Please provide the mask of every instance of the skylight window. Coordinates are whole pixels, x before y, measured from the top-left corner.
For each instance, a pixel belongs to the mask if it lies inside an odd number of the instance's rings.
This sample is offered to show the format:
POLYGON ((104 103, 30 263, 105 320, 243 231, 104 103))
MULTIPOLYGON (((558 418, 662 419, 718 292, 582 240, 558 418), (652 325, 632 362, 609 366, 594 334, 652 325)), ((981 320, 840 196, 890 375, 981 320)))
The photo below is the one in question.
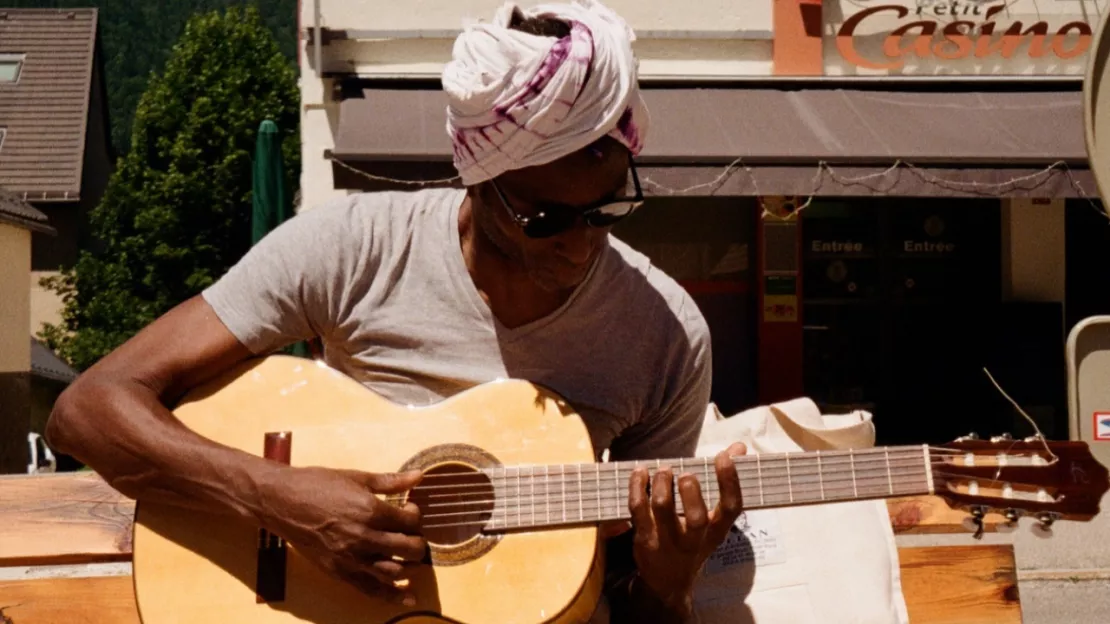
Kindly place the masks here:
POLYGON ((17 82, 20 76, 24 59, 22 55, 0 54, 0 83, 12 83, 17 82))

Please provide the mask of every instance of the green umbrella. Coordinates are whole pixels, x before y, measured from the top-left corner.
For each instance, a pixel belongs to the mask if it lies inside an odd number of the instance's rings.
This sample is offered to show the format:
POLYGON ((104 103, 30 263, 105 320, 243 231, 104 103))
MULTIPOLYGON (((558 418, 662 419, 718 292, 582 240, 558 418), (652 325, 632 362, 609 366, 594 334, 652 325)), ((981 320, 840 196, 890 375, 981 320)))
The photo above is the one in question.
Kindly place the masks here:
POLYGON ((260 125, 257 137, 253 173, 252 245, 256 244, 271 231, 292 216, 292 207, 287 195, 284 178, 284 168, 281 150, 281 140, 277 126, 272 120, 265 120, 260 125))
MULTIPOLYGON (((281 137, 277 126, 272 120, 264 120, 259 127, 253 169, 253 202, 251 235, 252 246, 256 244, 272 230, 293 216, 292 204, 287 193, 284 177, 284 167, 281 149, 281 137)), ((306 342, 299 342, 283 350, 289 354, 308 358, 312 355, 306 342)))

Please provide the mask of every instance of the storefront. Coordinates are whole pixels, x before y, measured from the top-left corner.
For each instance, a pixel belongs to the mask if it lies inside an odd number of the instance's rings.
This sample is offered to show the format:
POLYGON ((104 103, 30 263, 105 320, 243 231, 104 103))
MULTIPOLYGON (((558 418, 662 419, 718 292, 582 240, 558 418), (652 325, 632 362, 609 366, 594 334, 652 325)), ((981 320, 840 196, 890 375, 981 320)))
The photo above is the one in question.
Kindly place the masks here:
MULTIPOLYGON (((1095 7, 1093 2, 986 2, 906 0, 798 0, 773 3, 770 72, 723 76, 720 62, 682 81, 661 69, 642 78, 652 114, 652 136, 638 166, 650 206, 616 231, 682 282, 698 299, 715 335, 715 400, 724 412, 807 394, 832 411, 862 407, 874 411, 881 441, 942 441, 963 433, 1027 432, 983 371, 984 367, 1053 436, 1066 422, 1063 340, 1068 324, 1063 305, 1085 292, 1080 278, 1064 242, 1075 226, 1096 237, 1088 219, 1100 209, 1083 142, 1081 80, 1095 7)), ((454 183, 438 85, 337 72, 331 118, 333 141, 324 152, 336 191, 412 187, 413 179, 454 183)))
POLYGON ((1089 236, 1105 226, 1090 223, 1101 208, 1083 144, 1081 89, 1092 33, 1102 6, 1092 2, 917 0, 827 0, 822 7, 820 37, 806 29, 792 31, 798 48, 821 52, 793 58, 789 73, 878 84, 867 98, 887 101, 893 110, 879 112, 882 120, 905 118, 906 124, 865 122, 857 131, 876 136, 917 180, 928 180, 920 190, 867 198, 855 193, 814 198, 800 219, 803 392, 831 406, 863 406, 876 412, 881 437, 891 441, 943 440, 969 431, 1029 433, 984 371, 984 367, 1052 436, 1066 433, 1066 397, 1063 352, 1071 314, 1065 315, 1065 304, 1091 291, 1090 271, 1068 262, 1077 223, 1089 236), (925 174, 928 165, 950 169, 946 173, 925 174))

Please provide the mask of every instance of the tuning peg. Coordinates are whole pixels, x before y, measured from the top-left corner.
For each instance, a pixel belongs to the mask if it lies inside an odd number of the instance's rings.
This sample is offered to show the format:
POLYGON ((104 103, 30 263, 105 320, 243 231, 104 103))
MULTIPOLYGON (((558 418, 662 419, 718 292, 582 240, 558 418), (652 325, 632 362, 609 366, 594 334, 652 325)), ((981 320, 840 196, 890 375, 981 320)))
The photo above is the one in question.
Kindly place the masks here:
POLYGON ((1022 511, 1013 508, 1002 511, 1006 521, 998 526, 998 531, 1001 533, 1008 533, 1017 529, 1019 520, 1022 516, 1022 511))
POLYGON ((958 437, 957 442, 975 441, 980 439, 979 435, 974 432, 967 434, 969 435, 958 437))
POLYGON ((1031 436, 1024 438, 1024 442, 1029 443, 1041 442, 1045 438, 1040 434, 1036 434, 1031 436))
POLYGON ((1003 435, 991 437, 991 443, 996 443, 1009 442, 1013 440, 1012 435, 1008 433, 1004 433, 1003 435))
POLYGON ((1038 522, 1034 525, 1033 530, 1034 534, 1040 537, 1051 537, 1053 533, 1052 528, 1053 524, 1061 515, 1054 512, 1043 512, 1036 515, 1038 522))
POLYGON ((973 538, 977 540, 982 539, 985 530, 984 523, 984 517, 988 508, 983 506, 975 505, 969 508, 971 516, 970 521, 975 530, 973 538))

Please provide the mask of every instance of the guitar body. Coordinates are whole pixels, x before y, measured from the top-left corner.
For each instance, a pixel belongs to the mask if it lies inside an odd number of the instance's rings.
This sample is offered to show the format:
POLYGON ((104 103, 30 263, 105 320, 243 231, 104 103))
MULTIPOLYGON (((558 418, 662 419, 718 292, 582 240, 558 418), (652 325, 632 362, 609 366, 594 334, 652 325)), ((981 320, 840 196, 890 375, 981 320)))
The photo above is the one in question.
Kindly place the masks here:
MULTIPOLYGON (((321 624, 556 624, 588 622, 600 597, 603 569, 598 530, 593 526, 484 535, 464 527, 438 543, 428 534, 433 559, 411 578, 418 604, 409 606, 369 596, 326 574, 287 545, 280 600, 257 599, 260 537, 257 527, 200 512, 144 502, 137 507, 134 529, 134 579, 139 612, 143 624, 182 624, 200 622, 263 624, 310 622, 321 624)), ((557 396, 526 381, 502 381, 485 384, 433 406, 413 408, 389 402, 348 377, 315 362, 284 356, 271 356, 246 363, 189 394, 173 412, 187 427, 216 442, 262 456, 267 433, 289 432, 289 463, 378 472, 402 471, 416 467, 447 472, 499 465, 594 462, 594 452, 582 419, 557 396)))

